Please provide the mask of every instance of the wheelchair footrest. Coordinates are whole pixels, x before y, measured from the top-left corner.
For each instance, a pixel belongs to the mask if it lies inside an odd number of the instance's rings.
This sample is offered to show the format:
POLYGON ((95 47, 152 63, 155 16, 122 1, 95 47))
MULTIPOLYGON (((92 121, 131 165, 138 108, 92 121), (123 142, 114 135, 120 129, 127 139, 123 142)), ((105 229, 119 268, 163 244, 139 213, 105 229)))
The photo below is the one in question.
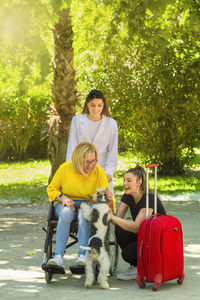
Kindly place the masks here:
POLYGON ((70 266, 70 269, 71 273, 76 274, 85 274, 85 267, 84 266, 80 266, 76 265, 74 266, 70 266))
POLYGON ((48 265, 45 263, 43 263, 41 267, 43 271, 48 272, 52 274, 65 274, 65 271, 63 267, 61 266, 48 265))

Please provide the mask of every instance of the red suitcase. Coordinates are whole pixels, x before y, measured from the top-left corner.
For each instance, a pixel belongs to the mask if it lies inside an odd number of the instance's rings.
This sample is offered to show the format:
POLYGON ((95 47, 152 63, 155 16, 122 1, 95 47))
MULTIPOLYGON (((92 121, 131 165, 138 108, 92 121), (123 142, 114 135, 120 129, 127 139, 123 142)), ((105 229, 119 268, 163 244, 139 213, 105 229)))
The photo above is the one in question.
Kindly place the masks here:
POLYGON ((183 240, 182 233, 182 227, 180 222, 176 217, 168 215, 161 215, 157 214, 157 194, 156 190, 157 174, 157 164, 151 164, 146 166, 147 170, 147 180, 146 219, 141 223, 138 234, 137 258, 137 266, 138 274, 136 280, 140 288, 144 288, 146 283, 153 283, 152 290, 157 292, 162 282, 177 279, 177 283, 180 284, 183 282, 185 276, 184 273, 183 240), (154 210, 154 215, 148 218, 149 201, 148 197, 149 193, 148 187, 149 175, 149 167, 155 167, 155 187, 154 210))

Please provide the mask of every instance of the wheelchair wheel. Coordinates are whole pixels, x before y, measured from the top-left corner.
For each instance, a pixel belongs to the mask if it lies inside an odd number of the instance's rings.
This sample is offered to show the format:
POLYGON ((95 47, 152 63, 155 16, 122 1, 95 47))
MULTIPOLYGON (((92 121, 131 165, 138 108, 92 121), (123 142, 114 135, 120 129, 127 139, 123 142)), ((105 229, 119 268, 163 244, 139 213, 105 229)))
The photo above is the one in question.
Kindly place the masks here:
POLYGON ((41 266, 43 270, 45 273, 45 277, 46 283, 50 284, 51 282, 53 273, 52 273, 51 269, 48 268, 47 263, 50 258, 52 258, 53 254, 52 249, 52 240, 54 232, 54 229, 50 226, 48 226, 47 230, 44 229, 45 233, 46 231, 46 236, 44 248, 44 254, 42 266, 41 266))
POLYGON ((110 261, 110 275, 112 276, 116 273, 118 262, 118 246, 115 235, 115 227, 113 224, 109 224, 108 230, 105 242, 105 246, 107 251, 109 255, 110 261))
MULTIPOLYGON (((47 252, 46 255, 46 264, 51 257, 52 259, 52 244, 51 242, 48 246, 47 252)), ((47 271, 45 271, 45 279, 47 284, 50 284, 52 279, 52 273, 47 271)))

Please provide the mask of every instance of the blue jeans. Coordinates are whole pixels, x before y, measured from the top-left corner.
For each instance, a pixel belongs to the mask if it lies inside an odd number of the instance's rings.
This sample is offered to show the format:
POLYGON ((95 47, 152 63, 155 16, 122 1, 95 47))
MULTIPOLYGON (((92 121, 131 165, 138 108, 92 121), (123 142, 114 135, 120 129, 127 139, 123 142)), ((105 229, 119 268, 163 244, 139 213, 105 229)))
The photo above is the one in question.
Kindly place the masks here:
MULTIPOLYGON (((58 255, 56 254, 64 255, 65 250, 67 242, 69 237, 70 229, 70 225, 73 220, 75 220, 76 216, 76 212, 72 210, 65 206, 62 210, 62 204, 58 204, 54 206, 55 210, 55 214, 58 218, 58 221, 56 233, 56 249, 55 254, 58 255)), ((86 250, 80 248, 80 246, 86 246, 88 245, 89 233, 89 224, 83 216, 81 209, 79 209, 78 212, 78 256, 83 255, 85 255, 86 251, 86 250)), ((82 202, 87 203, 89 203, 89 201, 81 200, 74 200, 75 207, 79 207, 82 202)))

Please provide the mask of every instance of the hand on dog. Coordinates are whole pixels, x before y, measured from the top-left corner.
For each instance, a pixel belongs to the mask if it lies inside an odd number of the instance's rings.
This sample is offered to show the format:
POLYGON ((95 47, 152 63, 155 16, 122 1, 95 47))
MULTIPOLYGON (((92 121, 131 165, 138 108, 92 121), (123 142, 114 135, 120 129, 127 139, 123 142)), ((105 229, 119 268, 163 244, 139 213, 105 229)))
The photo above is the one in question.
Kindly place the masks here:
POLYGON ((105 191, 107 199, 107 203, 110 208, 114 207, 113 206, 113 195, 111 191, 107 188, 106 187, 106 191, 105 191))

